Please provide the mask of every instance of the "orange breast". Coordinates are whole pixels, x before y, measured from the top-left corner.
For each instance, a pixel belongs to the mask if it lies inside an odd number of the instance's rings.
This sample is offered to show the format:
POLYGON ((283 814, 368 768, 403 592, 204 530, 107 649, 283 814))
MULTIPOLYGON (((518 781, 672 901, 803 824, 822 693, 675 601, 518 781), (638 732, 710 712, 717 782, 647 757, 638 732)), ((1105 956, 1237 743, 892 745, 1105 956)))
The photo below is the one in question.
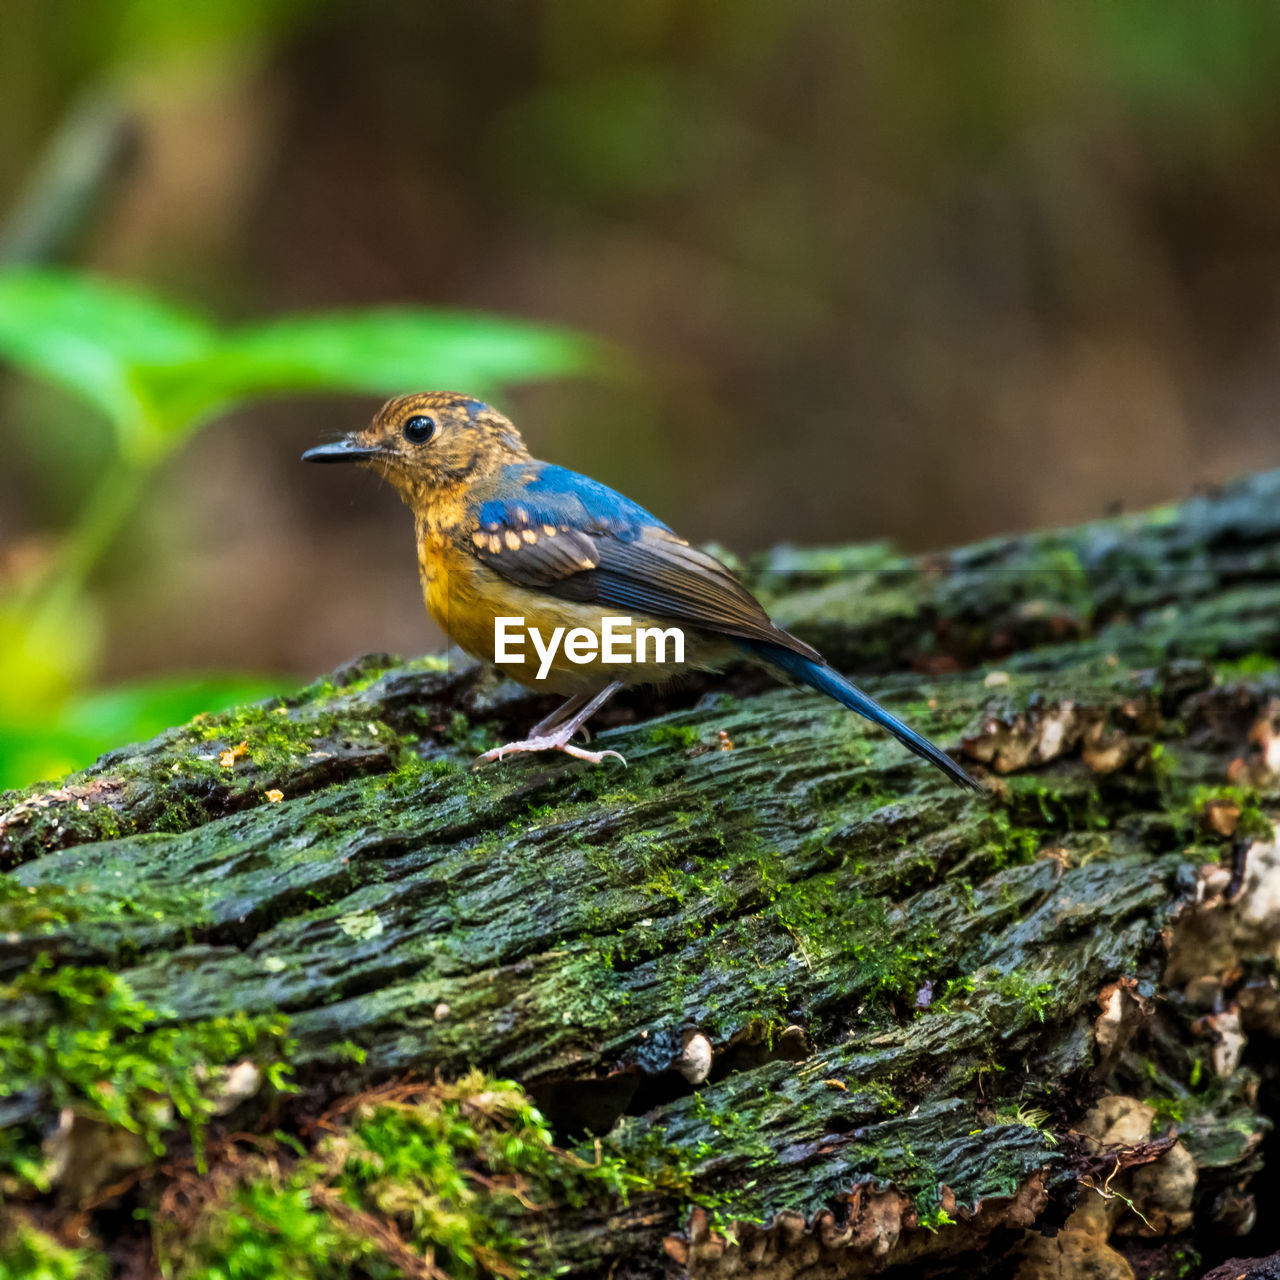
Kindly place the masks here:
MULTIPOLYGON (((593 604, 568 601, 511 583, 445 537, 424 537, 419 544, 419 560, 426 606, 453 642, 470 654, 495 665, 517 682, 558 694, 593 692, 615 679, 631 684, 662 682, 690 668, 711 669, 722 667, 732 656, 732 649, 723 638, 687 632, 682 661, 609 663, 599 659, 580 664, 569 660, 561 647, 546 674, 540 678, 538 657, 530 644, 524 644, 522 662, 495 662, 495 618, 519 618, 548 638, 557 629, 584 628, 600 635, 605 615, 615 616, 625 611, 593 604)), ((633 615, 632 626, 658 628, 672 624, 646 615, 633 615)))

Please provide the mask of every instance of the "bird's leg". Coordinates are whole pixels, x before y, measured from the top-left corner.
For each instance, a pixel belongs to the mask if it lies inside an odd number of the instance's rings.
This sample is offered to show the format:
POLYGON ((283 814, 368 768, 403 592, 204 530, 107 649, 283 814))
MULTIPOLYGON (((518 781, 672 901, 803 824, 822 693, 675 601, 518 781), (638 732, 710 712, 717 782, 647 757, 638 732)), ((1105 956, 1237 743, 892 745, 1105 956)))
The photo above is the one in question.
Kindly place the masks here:
POLYGON ((527 739, 503 745, 486 752, 477 758, 476 765, 502 759, 505 755, 550 750, 558 750, 577 758, 598 764, 610 756, 626 763, 617 751, 589 751, 571 744, 574 733, 615 693, 622 687, 622 682, 614 681, 588 700, 582 701, 585 695, 576 695, 534 728, 527 739))
MULTIPOLYGON (((584 692, 570 697, 536 725, 529 732, 529 738, 537 738, 547 736, 568 716, 576 712, 589 698, 584 692)), ((584 724, 579 726, 590 741, 584 724)))

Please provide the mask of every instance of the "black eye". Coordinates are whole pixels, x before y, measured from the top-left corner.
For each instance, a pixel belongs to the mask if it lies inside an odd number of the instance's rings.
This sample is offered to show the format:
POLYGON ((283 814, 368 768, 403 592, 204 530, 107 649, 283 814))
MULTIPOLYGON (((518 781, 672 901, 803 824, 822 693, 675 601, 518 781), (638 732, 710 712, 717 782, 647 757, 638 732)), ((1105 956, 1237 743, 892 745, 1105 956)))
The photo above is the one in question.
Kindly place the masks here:
POLYGON ((434 419, 425 415, 414 415, 405 422, 403 428, 403 434, 408 441, 414 444, 424 444, 433 436, 436 430, 436 423, 434 419))

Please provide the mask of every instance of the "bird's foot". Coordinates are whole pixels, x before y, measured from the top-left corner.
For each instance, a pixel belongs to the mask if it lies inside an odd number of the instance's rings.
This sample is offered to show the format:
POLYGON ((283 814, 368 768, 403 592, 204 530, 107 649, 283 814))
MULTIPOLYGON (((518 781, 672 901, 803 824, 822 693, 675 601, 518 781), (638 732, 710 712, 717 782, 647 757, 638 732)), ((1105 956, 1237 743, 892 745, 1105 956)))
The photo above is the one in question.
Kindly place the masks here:
POLYGON ((616 759, 626 766, 625 758, 618 752, 612 750, 592 751, 573 745, 569 740, 573 735, 574 729, 569 734, 555 733, 506 744, 489 750, 477 757, 473 767, 500 760, 509 755, 555 750, 591 763, 601 763, 608 758, 616 759))

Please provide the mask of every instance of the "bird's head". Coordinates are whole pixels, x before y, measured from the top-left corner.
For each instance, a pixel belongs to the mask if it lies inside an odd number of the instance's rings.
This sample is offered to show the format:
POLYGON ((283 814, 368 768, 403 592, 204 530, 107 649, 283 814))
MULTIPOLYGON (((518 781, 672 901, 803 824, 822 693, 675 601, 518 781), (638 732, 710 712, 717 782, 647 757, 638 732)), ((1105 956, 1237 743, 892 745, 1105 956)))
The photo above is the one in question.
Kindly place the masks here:
POLYGON ((352 433, 341 440, 307 450, 302 459, 315 462, 354 462, 373 468, 385 476, 408 502, 436 489, 490 473, 503 465, 527 459, 529 454, 516 428, 506 417, 485 403, 455 392, 430 391, 401 396, 384 404, 366 428, 352 433))

